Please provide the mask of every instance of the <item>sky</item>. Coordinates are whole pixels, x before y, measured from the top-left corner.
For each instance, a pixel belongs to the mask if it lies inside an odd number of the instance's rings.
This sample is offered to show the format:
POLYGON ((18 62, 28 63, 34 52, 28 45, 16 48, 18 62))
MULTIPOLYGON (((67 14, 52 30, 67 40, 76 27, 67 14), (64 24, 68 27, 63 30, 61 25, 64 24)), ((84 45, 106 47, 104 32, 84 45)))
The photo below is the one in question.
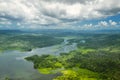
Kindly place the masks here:
POLYGON ((37 30, 40 29, 66 29, 87 30, 106 29, 120 29, 120 0, 0 0, 0 29, 19 29, 23 30, 28 29, 34 30, 33 29, 37 30))

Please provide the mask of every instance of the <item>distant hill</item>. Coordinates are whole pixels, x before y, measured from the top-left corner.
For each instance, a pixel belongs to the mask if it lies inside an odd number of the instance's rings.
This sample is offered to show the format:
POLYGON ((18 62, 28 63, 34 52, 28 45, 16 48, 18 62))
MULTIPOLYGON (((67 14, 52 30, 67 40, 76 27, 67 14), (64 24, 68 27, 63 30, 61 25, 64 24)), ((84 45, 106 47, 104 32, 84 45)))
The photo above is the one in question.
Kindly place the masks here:
POLYGON ((65 29, 42 29, 38 30, 0 30, 0 33, 35 33, 48 34, 66 34, 73 35, 78 34, 76 35, 84 33, 97 34, 109 34, 120 33, 120 29, 116 30, 79 30, 65 29))
POLYGON ((0 33, 3 33, 1 34, 6 33, 4 34, 11 33, 22 33, 24 31, 18 30, 0 30, 0 33))

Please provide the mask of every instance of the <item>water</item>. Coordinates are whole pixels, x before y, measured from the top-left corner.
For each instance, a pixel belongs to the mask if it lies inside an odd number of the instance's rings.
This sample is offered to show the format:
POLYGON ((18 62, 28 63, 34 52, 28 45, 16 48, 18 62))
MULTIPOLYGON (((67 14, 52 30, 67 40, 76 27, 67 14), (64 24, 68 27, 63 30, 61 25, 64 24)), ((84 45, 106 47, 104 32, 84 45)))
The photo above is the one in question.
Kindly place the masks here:
POLYGON ((26 52, 14 51, 6 51, 2 53, 0 53, 0 80, 5 80, 5 77, 8 77, 12 79, 13 80, 52 80, 53 77, 57 76, 57 74, 53 74, 45 75, 41 74, 36 70, 33 68, 33 63, 25 60, 24 58, 28 56, 31 56, 37 54, 37 55, 48 54, 53 54, 57 55, 62 52, 68 52, 72 50, 76 49, 76 44, 74 43, 71 45, 66 45, 67 43, 65 39, 64 42, 62 44, 54 46, 41 48, 34 49, 30 52, 26 52))

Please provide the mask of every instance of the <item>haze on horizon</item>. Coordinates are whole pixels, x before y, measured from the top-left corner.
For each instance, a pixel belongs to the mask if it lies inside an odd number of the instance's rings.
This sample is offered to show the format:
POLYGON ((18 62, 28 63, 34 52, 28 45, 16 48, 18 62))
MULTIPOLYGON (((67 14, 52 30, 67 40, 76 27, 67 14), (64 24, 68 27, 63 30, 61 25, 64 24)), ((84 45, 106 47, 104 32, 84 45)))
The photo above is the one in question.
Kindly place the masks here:
POLYGON ((28 29, 74 29, 87 30, 106 29, 120 29, 120 0, 0 0, 0 29, 19 29, 23 30, 28 29))

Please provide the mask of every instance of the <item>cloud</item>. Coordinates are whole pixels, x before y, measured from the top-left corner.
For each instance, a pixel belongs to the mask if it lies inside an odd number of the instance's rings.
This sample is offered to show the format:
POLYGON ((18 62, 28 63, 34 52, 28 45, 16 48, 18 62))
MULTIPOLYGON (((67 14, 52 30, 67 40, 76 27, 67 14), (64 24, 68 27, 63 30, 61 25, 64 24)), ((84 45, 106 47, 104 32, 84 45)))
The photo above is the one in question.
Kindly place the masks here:
POLYGON ((11 21, 10 21, 5 18, 0 18, 0 24, 5 25, 11 25, 12 24, 11 21))
POLYGON ((99 27, 100 26, 104 26, 107 27, 108 25, 109 24, 105 21, 102 21, 98 22, 99 27))
POLYGON ((109 21, 110 25, 113 26, 117 25, 117 22, 110 20, 109 21))
MULTIPOLYGON (((53 26, 65 24, 63 25, 68 26, 70 25, 67 23, 78 22, 84 20, 89 20, 103 18, 110 16, 112 16, 120 13, 120 4, 119 6, 120 0, 0 0, 0 18, 4 18, 4 19, 11 20, 10 22, 14 23, 12 24, 16 23, 16 25, 20 27, 22 25, 33 25, 37 27, 35 28, 40 27, 49 26, 53 25, 53 26)), ((109 24, 104 21, 103 21, 98 24, 102 26, 106 26, 109 24)), ((116 23, 114 22, 110 22, 111 25, 116 25, 116 23)), ((1 21, 2 24, 5 23, 4 20, 1 21)))
POLYGON ((118 14, 120 12, 120 8, 119 4, 120 0, 119 1, 117 0, 74 0, 76 1, 70 0, 45 0, 46 1, 41 1, 42 6, 43 4, 42 9, 43 9, 42 12, 46 15, 52 17, 58 18, 59 19, 63 18, 68 19, 74 19, 78 20, 87 19, 94 19, 108 16, 118 14), (70 4, 67 3, 72 3, 70 4))
POLYGON ((91 24, 85 24, 84 27, 89 28, 89 27, 93 27, 93 24, 89 23, 91 24))
POLYGON ((5 25, 11 25, 13 23, 6 21, 8 22, 0 22, 0 24, 5 25))
POLYGON ((83 29, 90 29, 88 30, 93 29, 91 30, 100 29, 108 29, 115 28, 119 28, 120 25, 119 22, 114 21, 110 20, 106 21, 100 21, 96 24, 91 24, 93 23, 87 24, 85 24, 81 27, 78 28, 83 29))
POLYGON ((112 21, 113 20, 109 20, 107 21, 102 21, 98 22, 97 26, 104 27, 109 27, 107 28, 112 27, 117 27, 119 25, 118 22, 112 21))
POLYGON ((20 24, 18 21, 17 26, 21 26, 21 22, 20 24))

